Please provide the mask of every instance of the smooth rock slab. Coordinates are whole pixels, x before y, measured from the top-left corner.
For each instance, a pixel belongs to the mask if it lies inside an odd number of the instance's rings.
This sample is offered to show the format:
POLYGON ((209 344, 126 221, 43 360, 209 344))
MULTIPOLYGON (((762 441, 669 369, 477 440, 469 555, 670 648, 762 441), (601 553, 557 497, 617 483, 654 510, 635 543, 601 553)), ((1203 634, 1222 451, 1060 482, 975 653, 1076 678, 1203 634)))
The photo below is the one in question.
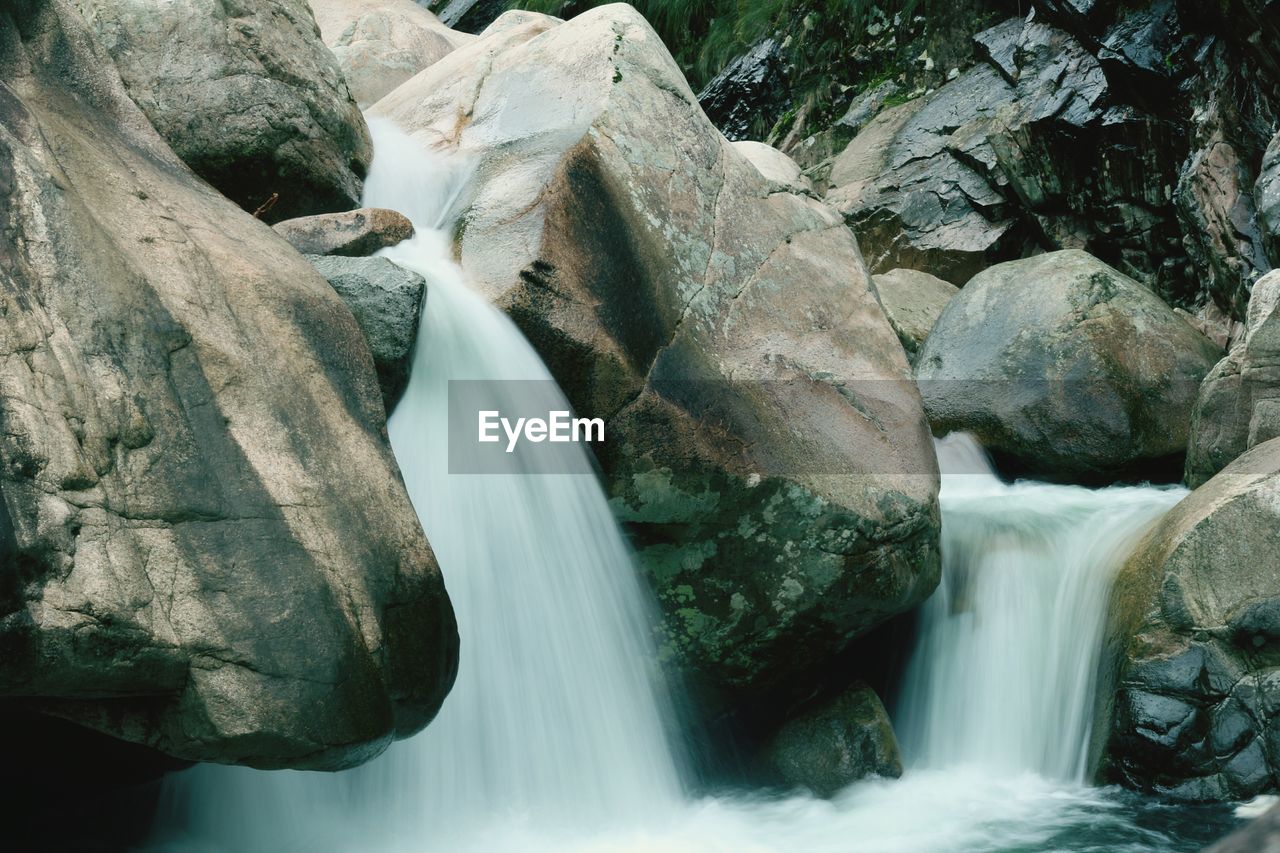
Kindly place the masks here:
POLYGON ((273 229, 304 255, 336 255, 354 257, 365 257, 409 239, 414 233, 413 225, 406 217, 395 211, 373 208, 362 208, 342 213, 325 214, 288 220, 274 224, 273 229))
POLYGON ((914 363, 917 353, 945 308, 959 291, 955 286, 927 273, 905 269, 897 269, 873 277, 875 290, 888 319, 907 353, 909 360, 914 363))
POLYGON ((426 286, 425 280, 418 274, 399 266, 385 258, 361 258, 309 256, 308 260, 328 281, 347 304, 365 336, 374 360, 386 410, 391 412, 407 384, 426 286))
POLYGON ((358 104, 363 108, 369 107, 398 86, 474 37, 447 27, 425 8, 412 0, 309 0, 325 44, 332 50, 358 104))

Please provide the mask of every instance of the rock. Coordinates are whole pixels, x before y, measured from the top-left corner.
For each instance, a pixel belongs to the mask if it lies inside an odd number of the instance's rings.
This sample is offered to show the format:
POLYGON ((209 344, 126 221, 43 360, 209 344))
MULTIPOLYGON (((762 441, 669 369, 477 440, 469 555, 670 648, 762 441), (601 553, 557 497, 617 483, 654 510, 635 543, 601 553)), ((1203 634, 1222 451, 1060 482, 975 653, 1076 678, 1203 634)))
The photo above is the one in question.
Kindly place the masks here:
POLYGON ((472 39, 471 35, 450 29, 422 6, 412 0, 364 0, 357 4, 342 0, 309 0, 324 42, 333 52, 354 97, 361 108, 367 108, 420 71, 472 39))
POLYGON ((1196 295, 1187 278, 1182 236, 1170 195, 1185 156, 1184 131, 1175 122, 1126 102, 1108 79, 1102 61, 1069 33, 1034 18, 1009 20, 975 37, 985 61, 911 103, 886 109, 867 124, 832 163, 826 196, 853 228, 874 273, 901 267, 924 270, 960 285, 989 265, 1047 250, 1086 249, 1160 292, 1195 305, 1196 295))
POLYGON ((1275 532, 1280 523, 1280 439, 1257 445, 1176 506, 1141 543, 1117 579, 1108 631, 1108 647, 1118 652, 1117 676, 1102 685, 1114 701, 1108 759, 1110 776, 1128 786, 1183 800, 1245 799, 1276 788, 1280 772, 1275 756, 1280 755, 1280 579, 1274 567, 1280 554, 1275 532))
POLYGON ((995 154, 985 142, 988 127, 1000 108, 1011 102, 1013 90, 995 70, 979 65, 933 95, 884 110, 861 131, 833 163, 827 199, 853 228, 873 273, 902 268, 925 270, 950 281, 964 282, 993 262, 1020 254, 1024 239, 1011 215, 1014 206, 971 163, 995 164, 995 154))
POLYGON ((902 94, 902 85, 895 80, 890 79, 875 85, 854 99, 842 117, 836 121, 836 126, 848 129, 855 134, 868 124, 885 106, 889 99, 902 94))
POLYGON ((403 215, 395 211, 375 208, 362 208, 357 210, 332 214, 322 214, 283 221, 275 224, 273 229, 302 254, 359 257, 369 256, 381 249, 397 245, 413 236, 414 230, 412 223, 403 215))
POLYGON ((1194 488, 1201 485, 1251 447, 1272 435, 1277 425, 1275 408, 1280 402, 1280 272, 1271 272, 1254 286, 1242 337, 1209 373, 1200 389, 1194 410, 1186 466, 1186 482, 1194 488))
POLYGON ((444 24, 462 32, 470 34, 480 33, 485 30, 509 8, 509 0, 429 0, 422 4, 435 12, 444 24))
POLYGON ((1191 407, 1201 381, 1221 352, 1145 287, 1083 252, 1065 251, 998 265, 976 276, 946 307, 920 351, 915 370, 935 434, 968 430, 1003 463, 1033 476, 1065 481, 1106 482, 1133 477, 1177 478, 1187 444, 1191 407))
POLYGON ((765 748, 766 762, 778 779, 793 787, 806 788, 821 797, 829 798, 852 783, 870 776, 898 779, 903 771, 898 745, 887 714, 880 700, 869 686, 859 683, 849 688, 834 700, 817 708, 803 711, 784 725, 765 748))
POLYGON ((0 694, 7 708, 60 718, 182 759, 330 770, 362 762, 431 720, 451 686, 457 666, 457 629, 437 566, 409 501, 389 447, 371 357, 351 313, 321 277, 282 239, 190 173, 136 107, 68 0, 50 0, 0 10, 0 275, 3 325, 0 366, 0 521, 0 694))
POLYGON ((263 209, 262 217, 268 222, 357 207, 372 152, 368 132, 332 53, 321 43, 307 0, 170 0, 161 4, 145 0, 75 0, 93 31, 113 58, 130 95, 173 149, 194 171, 249 212, 263 209))
POLYGON ((899 269, 873 277, 875 291, 890 323, 912 362, 945 307, 959 291, 955 286, 929 274, 913 270, 899 269))
POLYGON ((1240 829, 1206 849, 1205 853, 1280 853, 1280 803, 1272 807, 1240 829))
POLYGON ((347 304, 364 334, 373 357, 386 410, 391 412, 407 384, 426 285, 421 276, 384 258, 366 258, 309 256, 308 260, 328 281, 347 304))
POLYGON ((764 135, 782 117, 788 102, 788 89, 784 58, 781 45, 776 39, 766 38, 757 43, 746 53, 731 62, 711 80, 698 96, 698 100, 707 115, 729 140, 746 140, 756 134, 764 135))
POLYGON ((606 419, 607 443, 596 448, 606 486, 662 608, 659 638, 663 660, 683 673, 708 709, 746 702, 822 666, 863 631, 926 598, 938 580, 936 468, 929 435, 901 346, 876 302, 853 236, 838 218, 814 198, 776 190, 709 122, 658 37, 634 9, 614 5, 590 10, 564 24, 544 17, 501 18, 474 44, 461 48, 380 102, 372 113, 394 121, 422 144, 476 164, 468 199, 457 226, 455 253, 474 287, 508 312, 538 350, 579 413, 606 419))
POLYGON ((744 140, 733 143, 735 150, 755 167, 763 177, 774 185, 778 190, 794 193, 808 193, 811 189, 811 185, 794 160, 779 150, 763 143, 744 140))
POLYGON ((1266 150, 1254 191, 1255 204, 1268 256, 1275 263, 1280 263, 1280 133, 1271 142, 1266 150))

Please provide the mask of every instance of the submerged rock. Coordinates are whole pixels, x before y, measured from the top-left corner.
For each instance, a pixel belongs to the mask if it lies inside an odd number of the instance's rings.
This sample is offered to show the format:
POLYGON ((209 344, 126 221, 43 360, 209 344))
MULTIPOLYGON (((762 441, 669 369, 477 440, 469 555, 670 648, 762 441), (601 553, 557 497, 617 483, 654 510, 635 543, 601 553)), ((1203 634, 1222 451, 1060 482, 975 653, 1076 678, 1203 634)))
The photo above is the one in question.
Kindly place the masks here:
POLYGON ((1280 779, 1280 588, 1280 540, 1280 440, 1271 440, 1250 450, 1176 506, 1145 539, 1120 574, 1113 597, 1108 644, 1117 656, 1117 678, 1103 682, 1104 694, 1115 702, 1110 720, 1109 775, 1130 786, 1185 800, 1245 799, 1276 788, 1280 779))
POLYGON ((370 106, 420 71, 472 39, 471 35, 451 29, 414 0, 362 0, 358 4, 345 0, 309 0, 325 44, 331 49, 357 103, 363 108, 370 106))
POLYGON ((457 630, 437 565, 408 499, 386 439, 385 420, 368 349, 350 312, 329 286, 285 241, 192 175, 155 132, 66 0, 48 0, 0 12, 0 255, 1 349, 11 357, 0 359, 0 521, 0 696, 10 708, 57 717, 185 759, 279 767, 334 769, 360 763, 427 724, 439 708, 457 672, 457 630))
POLYGON ((379 103, 373 113, 393 120, 422 144, 476 164, 456 233, 456 255, 473 285, 510 314, 539 351, 580 415, 606 419, 608 441, 597 450, 606 486, 662 607, 661 651, 712 707, 758 696, 821 666, 873 625, 922 601, 938 583, 937 462, 902 349, 877 303, 852 233, 824 204, 769 183, 709 122, 657 35, 632 8, 616 5, 591 10, 564 24, 542 16, 503 16, 477 42, 456 51, 379 103))
POLYGON ((1200 389, 1194 409, 1186 466, 1186 482, 1193 488, 1201 485, 1248 449, 1280 435, 1280 272, 1272 272, 1254 286, 1242 337, 1209 373, 1200 389))
POLYGON ((1081 251, 1064 251, 998 265, 976 276, 945 308, 918 355, 916 373, 934 433, 968 431, 1007 465, 1035 476, 1072 482, 1109 482, 1129 477, 1177 480, 1187 445, 1191 410, 1200 382, 1221 351, 1145 287, 1081 251))
POLYGON ((909 360, 914 363, 919 349, 949 302, 959 292, 958 288, 932 275, 914 270, 897 269, 873 277, 875 291, 890 323, 907 353, 909 360))
POLYGON ((804 710, 787 722, 765 747, 765 760, 776 777, 790 786, 806 788, 821 797, 829 798, 852 783, 870 776, 897 778, 902 775, 903 769, 899 748, 887 713, 874 691, 865 684, 855 684, 833 700, 818 707, 804 710))
POLYGON ((101 44, 112 56, 131 97, 182 160, 201 176, 247 211, 261 211, 268 222, 317 213, 356 208, 372 153, 367 129, 332 54, 321 41, 307 0, 168 0, 162 4, 145 0, 75 0, 101 44))
POLYGON ((386 410, 391 412, 407 384, 426 284, 420 275, 397 265, 386 258, 309 256, 309 260, 346 302, 367 340, 374 360, 386 410))
POLYGON ((413 225, 405 216, 395 211, 375 208, 362 208, 354 211, 297 218, 277 223, 272 228, 302 254, 359 257, 369 256, 381 249, 394 246, 412 237, 414 233, 413 225))

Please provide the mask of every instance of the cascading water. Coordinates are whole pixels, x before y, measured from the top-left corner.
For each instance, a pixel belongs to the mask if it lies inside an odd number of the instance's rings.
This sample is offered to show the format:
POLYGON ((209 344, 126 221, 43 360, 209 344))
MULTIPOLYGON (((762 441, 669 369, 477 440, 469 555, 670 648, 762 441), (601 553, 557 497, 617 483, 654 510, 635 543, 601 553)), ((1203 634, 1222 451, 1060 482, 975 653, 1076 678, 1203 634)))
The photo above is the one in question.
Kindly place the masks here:
POLYGON ((682 797, 678 754, 663 731, 664 703, 634 565, 593 477, 508 471, 495 475, 449 474, 447 454, 447 386, 450 379, 550 380, 545 367, 509 320, 467 289, 443 229, 468 176, 464 166, 439 160, 392 127, 373 121, 377 153, 365 202, 404 211, 419 234, 386 254, 428 278, 429 290, 410 386, 390 422, 392 443, 457 610, 463 649, 459 677, 438 718, 420 735, 359 770, 329 775, 204 767, 178 775, 153 849, 168 851, 567 851, 854 851, 1193 850, 1227 823, 1223 815, 1168 810, 1130 794, 1083 784, 1096 665, 1110 580, 1142 530, 1182 496, 1182 490, 1149 488, 1086 489, 999 481, 974 441, 956 436, 941 442, 944 579, 926 606, 895 722, 909 769, 902 779, 856 783, 829 802, 802 795, 739 794, 690 800, 682 797))
POLYGON ((1006 772, 1032 771, 1054 780, 1085 782, 1095 683, 1111 580, 1141 533, 1186 494, 1183 489, 1135 487, 1100 490, 1030 483, 1006 485, 994 475, 977 444, 969 436, 953 435, 941 442, 944 571, 941 587, 924 607, 919 645, 908 671, 898 729, 905 753, 921 766, 941 768, 971 763, 1006 772))

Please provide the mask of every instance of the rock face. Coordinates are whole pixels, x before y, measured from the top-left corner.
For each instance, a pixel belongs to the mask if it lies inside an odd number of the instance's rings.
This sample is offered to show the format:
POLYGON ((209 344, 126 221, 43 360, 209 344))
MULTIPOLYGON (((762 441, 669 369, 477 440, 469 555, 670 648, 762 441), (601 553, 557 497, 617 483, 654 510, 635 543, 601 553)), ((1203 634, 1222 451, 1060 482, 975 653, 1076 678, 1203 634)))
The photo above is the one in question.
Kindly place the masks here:
POLYGON ((933 92, 896 107, 887 96, 858 103, 857 136, 830 164, 829 197, 854 229, 874 273, 902 266, 925 270, 959 284, 992 263, 1058 249, 1084 249, 1155 290, 1169 302, 1194 309, 1211 300, 1234 317, 1242 317, 1252 282, 1269 268, 1257 208, 1269 204, 1265 182, 1255 189, 1261 154, 1276 126, 1273 92, 1243 15, 1229 12, 1218 21, 1216 5, 1157 0, 1135 3, 1079 3, 1042 0, 1028 20, 1011 19, 975 37, 983 62, 933 92))
POLYGON ((367 129, 331 52, 321 43, 307 0, 181 0, 159 3, 144 0, 75 0, 100 42, 111 54, 130 95, 181 159, 202 177, 249 212, 265 208, 261 218, 272 221, 357 207, 372 152, 367 129))
POLYGON ((527 14, 500 18, 476 43, 456 51, 379 103, 373 113, 392 119, 423 145, 462 156, 476 168, 456 232, 456 252, 473 285, 510 314, 538 349, 579 413, 606 419, 608 440, 598 454, 607 487, 661 604, 660 649, 712 706, 754 697, 827 662, 856 635, 927 597, 939 578, 936 460, 904 354, 874 297, 855 240, 840 219, 813 198, 778 191, 709 123, 658 37, 633 9, 619 5, 593 9, 566 23, 527 14))
POLYGON ((864 684, 856 684, 832 701, 818 708, 809 710, 787 722, 765 748, 766 761, 777 777, 790 786, 807 788, 820 797, 830 797, 853 782, 871 776, 899 778, 903 771, 898 745, 885 709, 873 690, 864 684))
POLYGON ((408 499, 386 441, 385 422, 368 349, 350 312, 324 280, 282 239, 193 176, 153 130, 67 0, 49 0, 0 11, 0 278, 4 317, 0 365, 0 497, 0 650, 0 693, 9 707, 57 717, 182 758, 272 767, 335 768, 358 763, 425 725, 439 708, 457 670, 457 631, 439 572, 408 499))
POLYGON ((899 269, 873 277, 874 286, 881 305, 909 358, 913 363, 919 350, 944 309, 959 291, 955 286, 926 273, 913 270, 899 269))
POLYGON ((1114 596, 1109 641, 1120 653, 1109 753, 1110 774, 1130 786, 1191 800, 1243 799, 1276 788, 1280 778, 1280 577, 1275 568, 1280 555, 1280 440, 1272 440, 1249 451, 1175 507, 1147 537, 1121 573, 1114 596))
POLYGON ((355 99, 362 108, 370 106, 417 73, 472 39, 470 35, 450 29, 414 0, 364 0, 356 4, 345 0, 309 0, 324 42, 332 51, 355 99))
POLYGON ((1254 285, 1243 336, 1210 372, 1201 387, 1193 416, 1186 466, 1186 482, 1194 488, 1202 484, 1249 448, 1280 435, 1280 272, 1272 272, 1254 285))
POLYGON ((731 140, 745 140, 751 136, 755 124, 772 125, 784 112, 788 100, 785 64, 780 43, 776 39, 766 38, 755 45, 746 53, 729 63, 698 95, 698 101, 714 124, 731 140))
POLYGON ((274 225, 273 229, 301 253, 311 255, 335 255, 353 257, 369 256, 381 249, 396 245, 412 237, 414 233, 413 225, 406 217, 395 211, 373 208, 362 208, 357 210, 334 214, 323 214, 283 221, 274 225))
POLYGON ((1068 481, 1107 482, 1128 477, 1177 479, 1187 445, 1191 410, 1200 382, 1221 352, 1145 287, 1081 251, 1065 251, 995 266, 974 278, 945 308, 918 355, 916 371, 934 433, 969 431, 1006 466, 1040 477, 1068 481))
POLYGON ((365 336, 374 360, 386 410, 391 412, 407 384, 426 284, 422 277, 384 258, 309 256, 309 260, 328 281, 347 304, 365 336))

